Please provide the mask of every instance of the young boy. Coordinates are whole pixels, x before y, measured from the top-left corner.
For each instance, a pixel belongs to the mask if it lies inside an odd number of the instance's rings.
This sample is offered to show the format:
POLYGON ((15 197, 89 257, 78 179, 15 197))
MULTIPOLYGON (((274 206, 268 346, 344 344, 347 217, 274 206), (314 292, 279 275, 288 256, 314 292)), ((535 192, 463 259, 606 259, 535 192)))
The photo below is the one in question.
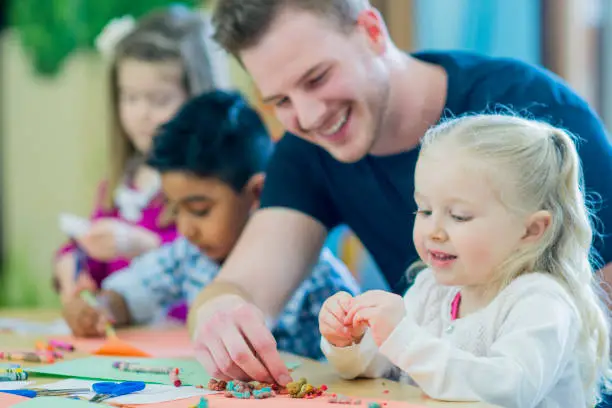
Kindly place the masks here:
MULTIPOLYGON (((148 164, 161 173, 164 193, 174 213, 181 238, 133 261, 130 266, 106 279, 98 296, 104 303, 116 326, 131 324, 149 324, 166 317, 168 309, 181 302, 191 303, 203 287, 211 281, 234 246, 252 211, 257 210, 264 179, 263 172, 273 149, 273 144, 259 116, 239 94, 213 90, 188 102, 170 122, 164 125, 154 140, 148 164)), ((333 256, 329 250, 324 250, 310 276, 294 293, 276 322, 272 331, 280 350, 312 358, 322 357, 319 345, 318 314, 323 302, 335 292, 344 291, 354 294, 358 291, 357 284, 345 266, 333 256)), ((76 295, 65 307, 64 315, 75 336, 102 336, 106 315, 92 308, 76 295)), ((282 256, 282 253, 270 253, 269 256, 282 256)), ((274 291, 274 282, 270 282, 270 291, 274 291)))

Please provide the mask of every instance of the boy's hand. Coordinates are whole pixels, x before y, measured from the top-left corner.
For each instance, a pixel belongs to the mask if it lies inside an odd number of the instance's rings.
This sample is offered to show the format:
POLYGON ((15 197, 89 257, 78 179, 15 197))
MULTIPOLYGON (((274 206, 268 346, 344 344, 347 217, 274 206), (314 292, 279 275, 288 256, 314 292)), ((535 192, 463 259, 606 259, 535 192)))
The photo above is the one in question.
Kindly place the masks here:
POLYGON ((383 344, 405 316, 405 308, 403 298, 395 294, 378 290, 372 290, 358 296, 351 301, 351 307, 344 321, 345 324, 351 324, 356 327, 361 324, 365 324, 369 327, 375 342, 379 347, 383 344))
POLYGON ((106 324, 110 321, 101 311, 89 306, 78 294, 63 305, 63 314, 64 318, 76 337, 100 337, 104 336, 106 324))
POLYGON ((322 306, 319 316, 319 328, 322 335, 329 343, 337 347, 347 347, 360 341, 365 331, 365 325, 361 324, 355 325, 351 322, 346 322, 347 314, 351 308, 353 296, 346 292, 338 292, 326 300, 322 306))
POLYGON ((102 306, 98 309, 91 307, 78 293, 68 302, 63 306, 63 315, 67 323, 72 330, 74 335, 78 337, 100 337, 105 335, 105 330, 108 323, 118 326, 126 325, 130 322, 131 317, 124 298, 119 294, 113 291, 101 291, 98 298, 102 306))

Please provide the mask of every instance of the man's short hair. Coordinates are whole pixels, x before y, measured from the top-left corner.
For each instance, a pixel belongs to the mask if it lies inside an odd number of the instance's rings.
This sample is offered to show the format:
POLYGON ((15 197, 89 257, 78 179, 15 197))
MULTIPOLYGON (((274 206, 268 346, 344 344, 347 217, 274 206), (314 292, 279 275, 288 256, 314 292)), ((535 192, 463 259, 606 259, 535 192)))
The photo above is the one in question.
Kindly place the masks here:
POLYGON ((215 31, 214 38, 225 50, 237 57, 240 52, 259 43, 280 13, 288 9, 303 10, 334 21, 339 24, 339 29, 347 30, 354 26, 360 12, 370 7, 369 0, 219 0, 212 19, 215 31))

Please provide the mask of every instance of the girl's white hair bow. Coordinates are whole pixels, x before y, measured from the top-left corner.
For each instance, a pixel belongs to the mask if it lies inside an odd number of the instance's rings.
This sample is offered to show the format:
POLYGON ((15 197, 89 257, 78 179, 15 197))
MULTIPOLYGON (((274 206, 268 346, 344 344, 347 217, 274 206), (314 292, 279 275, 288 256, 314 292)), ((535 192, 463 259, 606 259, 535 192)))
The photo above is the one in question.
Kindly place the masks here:
POLYGON ((106 58, 112 58, 112 57, 119 42, 133 31, 136 26, 136 20, 131 16, 127 15, 122 17, 113 19, 105 26, 100 34, 96 37, 95 42, 96 49, 106 58))

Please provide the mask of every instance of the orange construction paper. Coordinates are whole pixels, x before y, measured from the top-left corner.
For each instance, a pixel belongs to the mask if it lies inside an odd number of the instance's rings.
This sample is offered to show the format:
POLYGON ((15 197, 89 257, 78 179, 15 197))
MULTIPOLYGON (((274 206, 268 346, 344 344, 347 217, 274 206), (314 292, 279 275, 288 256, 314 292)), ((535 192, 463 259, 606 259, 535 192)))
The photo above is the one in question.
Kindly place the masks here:
POLYGON ((95 350, 92 354, 98 355, 115 356, 138 357, 153 357, 149 354, 136 347, 122 340, 115 336, 112 336, 107 338, 106 342, 97 350, 95 350))
MULTIPOLYGON (((119 330, 118 334, 121 340, 156 358, 186 358, 195 356, 193 346, 191 343, 187 329, 182 327, 173 327, 171 328, 137 328, 125 330, 119 330)), ((53 339, 65 341, 75 346, 76 350, 89 353, 93 353, 101 348, 104 344, 106 340, 103 338, 77 338, 70 336, 58 336, 53 339)))
MULTIPOLYGON (((324 396, 312 399, 295 399, 284 395, 260 400, 254 399, 243 400, 243 399, 228 398, 221 394, 207 396, 209 408, 261 408, 265 406, 267 408, 302 408, 367 407, 368 402, 379 402, 382 407, 385 402, 384 408, 428 408, 424 405, 417 405, 404 402, 379 399, 361 399, 361 405, 332 404, 328 402, 329 396, 324 396)), ((137 406, 140 408, 186 408, 195 405, 200 401, 200 397, 194 397, 192 398, 162 403, 141 405, 137 406)), ((354 400, 360 398, 353 398, 354 400)))

